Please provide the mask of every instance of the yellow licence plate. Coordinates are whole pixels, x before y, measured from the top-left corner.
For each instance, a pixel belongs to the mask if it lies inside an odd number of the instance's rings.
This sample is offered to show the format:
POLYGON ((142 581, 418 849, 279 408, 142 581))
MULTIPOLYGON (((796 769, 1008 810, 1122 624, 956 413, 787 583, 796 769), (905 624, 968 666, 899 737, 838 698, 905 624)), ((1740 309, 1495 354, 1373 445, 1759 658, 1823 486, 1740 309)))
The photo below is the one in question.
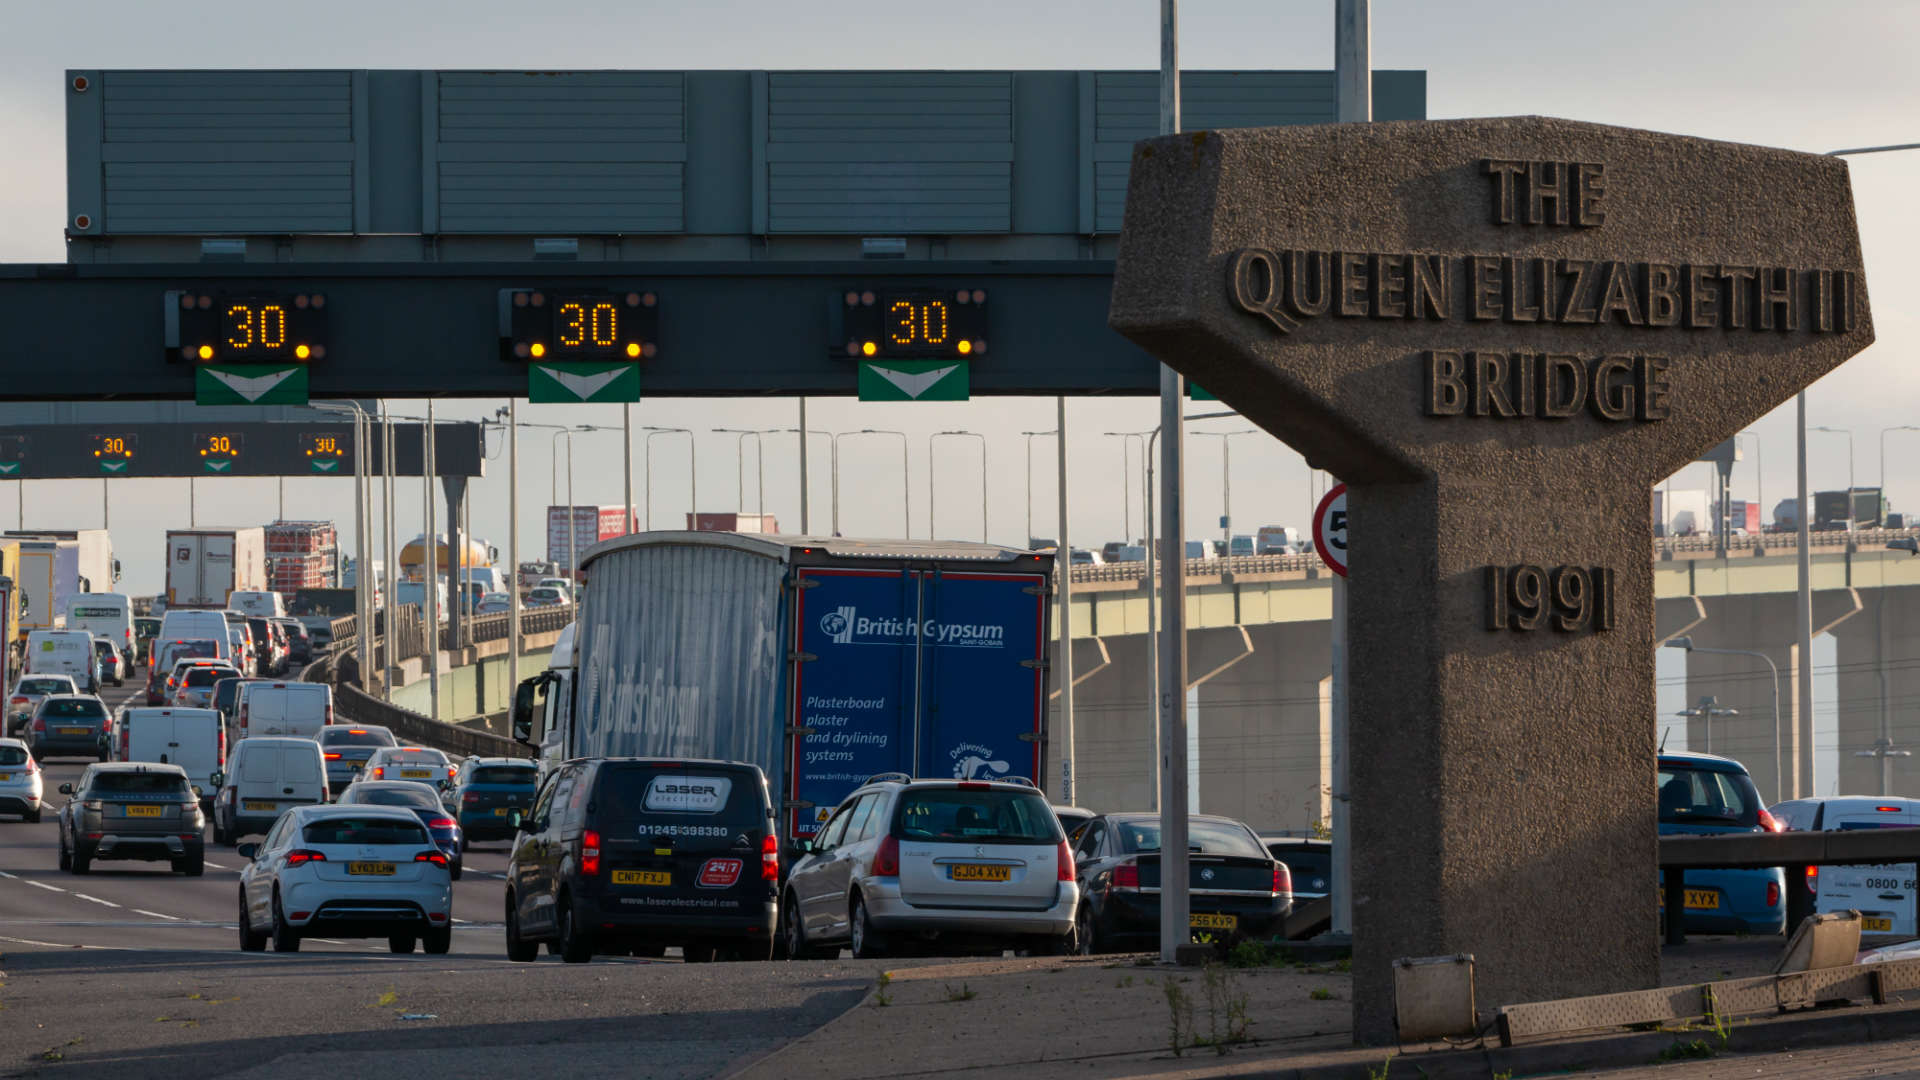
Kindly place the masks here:
POLYGON ((493 815, 497 817, 508 817, 512 813, 511 808, 504 807, 496 808, 492 811, 493 815))
POLYGON ((12 780, 12 774, 8 773, 0 773, 0 782, 8 782, 12 780))
POLYGON ((390 876, 395 873, 395 867, 393 863, 387 862, 348 862, 348 871, 349 875, 367 875, 390 876))
POLYGON ((401 771, 401 777, 409 779, 420 779, 429 778, 431 774, 430 770, 418 769, 406 769, 401 771))
POLYGON ((1234 930, 1237 926, 1237 916, 1216 914, 1198 913, 1192 913, 1189 919, 1190 928, 1203 929, 1234 930))
POLYGON ((1889 933, 1893 930, 1891 918, 1863 917, 1861 921, 1862 932, 1872 932, 1889 933))
POLYGON ((63 727, 58 729, 59 733, 63 735, 85 735, 90 733, 91 729, 83 727, 63 727))
POLYGON ((277 803, 266 801, 243 801, 243 809, 250 812, 270 812, 277 810, 277 803))
POLYGON ((673 880, 669 871, 650 871, 616 870, 612 874, 612 879, 615 884, 656 886, 669 886, 673 880))
MULTIPOLYGON (((1720 909, 1720 896, 1717 891, 1710 889, 1690 889, 1685 889, 1685 905, 1686 909, 1707 910, 1720 909)), ((1664 909, 1665 895, 1664 888, 1660 894, 1660 906, 1664 909)))
POLYGON ((950 867, 950 878, 956 881, 978 881, 1001 882, 1010 881, 1011 867, 1006 865, 980 864, 955 864, 950 867))
POLYGON ((163 812, 161 806, 127 806, 125 810, 126 817, 161 817, 163 812))

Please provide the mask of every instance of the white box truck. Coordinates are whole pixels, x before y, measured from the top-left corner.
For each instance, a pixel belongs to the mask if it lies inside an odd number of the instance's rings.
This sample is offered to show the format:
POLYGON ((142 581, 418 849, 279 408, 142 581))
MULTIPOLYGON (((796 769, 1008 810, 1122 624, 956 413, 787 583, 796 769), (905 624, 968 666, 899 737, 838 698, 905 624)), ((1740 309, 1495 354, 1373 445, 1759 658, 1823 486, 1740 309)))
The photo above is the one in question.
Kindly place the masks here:
POLYGON ((18 631, 22 640, 32 631, 64 628, 68 601, 78 591, 78 544, 74 541, 29 536, 19 538, 21 611, 18 631))
POLYGON ((166 599, 168 608, 228 608, 230 596, 236 591, 266 590, 264 529, 257 527, 179 529, 169 530, 166 536, 166 599))

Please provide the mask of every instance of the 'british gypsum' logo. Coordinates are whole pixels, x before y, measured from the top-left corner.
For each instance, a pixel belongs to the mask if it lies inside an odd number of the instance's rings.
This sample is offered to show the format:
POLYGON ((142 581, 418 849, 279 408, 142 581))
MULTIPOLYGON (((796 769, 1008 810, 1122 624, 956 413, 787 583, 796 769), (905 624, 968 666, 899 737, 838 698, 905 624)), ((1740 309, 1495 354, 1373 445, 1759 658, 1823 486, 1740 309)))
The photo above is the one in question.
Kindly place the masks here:
POLYGON ((931 618, 921 620, 893 617, 861 617, 855 605, 841 605, 821 617, 819 627, 835 645, 894 645, 911 643, 917 638, 925 645, 952 647, 1005 648, 1005 627, 995 624, 973 623, 947 623, 931 618))

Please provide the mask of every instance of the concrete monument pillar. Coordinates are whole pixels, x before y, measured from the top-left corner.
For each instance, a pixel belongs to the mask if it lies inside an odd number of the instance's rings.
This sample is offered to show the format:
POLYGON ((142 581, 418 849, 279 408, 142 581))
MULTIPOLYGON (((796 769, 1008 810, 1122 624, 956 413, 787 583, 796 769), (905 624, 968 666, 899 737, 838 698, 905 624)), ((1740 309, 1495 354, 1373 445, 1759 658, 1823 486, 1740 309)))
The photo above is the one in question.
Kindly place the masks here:
POLYGON ((1393 1040, 1392 963, 1396 958, 1474 953, 1480 1006, 1650 987, 1658 981, 1651 536, 1650 487, 1872 341, 1846 164, 1835 158, 1533 117, 1192 132, 1142 141, 1133 156, 1110 320, 1117 329, 1349 484, 1355 1039, 1393 1040), (1577 939, 1563 921, 1566 897, 1581 897, 1577 939))

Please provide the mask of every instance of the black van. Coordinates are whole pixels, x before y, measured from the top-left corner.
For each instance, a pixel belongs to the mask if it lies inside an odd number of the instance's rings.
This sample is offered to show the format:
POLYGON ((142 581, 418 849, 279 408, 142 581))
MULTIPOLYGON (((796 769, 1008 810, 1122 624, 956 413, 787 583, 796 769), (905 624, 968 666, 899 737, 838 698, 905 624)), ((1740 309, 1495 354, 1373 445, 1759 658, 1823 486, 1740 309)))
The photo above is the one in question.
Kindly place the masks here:
POLYGON ((569 963, 586 962, 594 953, 660 956, 668 945, 680 945, 688 962, 770 958, 777 921, 778 858, 771 801, 763 772, 749 763, 687 759, 594 758, 568 761, 552 771, 527 815, 515 817, 518 830, 507 874, 504 931, 510 960, 532 962, 544 940, 569 963))

